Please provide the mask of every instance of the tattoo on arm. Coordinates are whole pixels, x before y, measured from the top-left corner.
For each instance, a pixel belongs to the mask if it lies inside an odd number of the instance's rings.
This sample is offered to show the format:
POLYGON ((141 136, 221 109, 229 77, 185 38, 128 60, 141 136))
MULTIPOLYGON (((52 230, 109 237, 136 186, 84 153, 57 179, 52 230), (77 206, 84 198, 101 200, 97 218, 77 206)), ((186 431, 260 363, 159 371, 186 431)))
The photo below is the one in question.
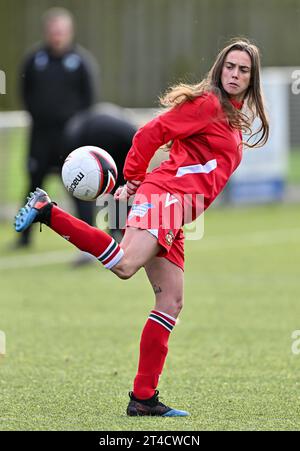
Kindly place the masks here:
POLYGON ((155 284, 153 284, 153 289, 155 294, 161 293, 162 291, 161 287, 155 284))

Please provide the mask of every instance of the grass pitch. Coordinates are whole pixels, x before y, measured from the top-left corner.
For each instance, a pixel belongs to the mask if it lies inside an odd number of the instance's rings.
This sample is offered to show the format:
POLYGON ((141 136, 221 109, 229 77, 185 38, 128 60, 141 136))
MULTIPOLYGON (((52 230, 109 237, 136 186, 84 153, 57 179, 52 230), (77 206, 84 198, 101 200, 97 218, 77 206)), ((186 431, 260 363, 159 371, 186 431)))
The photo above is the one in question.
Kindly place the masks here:
POLYGON ((36 233, 36 245, 31 251, 13 252, 6 249, 15 237, 10 226, 0 225, 0 274, 1 282, 0 329, 6 333, 6 356, 0 359, 0 430, 181 430, 300 430, 299 416, 300 356, 292 353, 292 331, 300 329, 299 278, 300 256, 300 212, 298 206, 271 206, 239 209, 212 209, 205 216, 205 235, 203 240, 186 242, 186 266, 185 307, 170 340, 170 351, 159 388, 164 402, 177 408, 188 410, 192 415, 187 418, 126 418, 125 411, 137 364, 139 336, 153 302, 153 294, 142 271, 129 281, 121 281, 97 264, 74 271, 67 261, 75 255, 72 247, 45 227, 42 234, 36 233))

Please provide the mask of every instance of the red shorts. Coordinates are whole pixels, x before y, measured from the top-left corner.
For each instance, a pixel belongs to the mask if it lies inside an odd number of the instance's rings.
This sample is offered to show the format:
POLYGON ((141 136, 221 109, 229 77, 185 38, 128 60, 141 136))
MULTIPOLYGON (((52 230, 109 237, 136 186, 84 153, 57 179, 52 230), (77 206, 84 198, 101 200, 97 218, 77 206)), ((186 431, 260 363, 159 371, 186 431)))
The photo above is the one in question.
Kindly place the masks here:
POLYGON ((179 197, 166 192, 151 183, 143 183, 139 188, 135 196, 133 204, 127 219, 127 226, 147 230, 158 239, 161 249, 157 257, 164 257, 179 267, 184 271, 184 235, 182 227, 183 219, 182 205, 179 197))

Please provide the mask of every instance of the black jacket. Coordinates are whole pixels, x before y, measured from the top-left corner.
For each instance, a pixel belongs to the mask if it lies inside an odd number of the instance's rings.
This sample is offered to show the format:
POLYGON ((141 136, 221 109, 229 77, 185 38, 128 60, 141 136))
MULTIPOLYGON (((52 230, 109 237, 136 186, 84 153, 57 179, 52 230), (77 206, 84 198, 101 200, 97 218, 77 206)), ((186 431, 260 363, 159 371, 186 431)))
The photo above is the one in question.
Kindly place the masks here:
POLYGON ((36 50, 27 56, 22 67, 21 80, 21 94, 25 108, 30 113, 35 124, 49 126, 62 125, 76 113, 89 107, 95 100, 96 67, 92 57, 88 52, 78 46, 75 46, 61 56, 54 56, 47 47, 42 47, 36 50))

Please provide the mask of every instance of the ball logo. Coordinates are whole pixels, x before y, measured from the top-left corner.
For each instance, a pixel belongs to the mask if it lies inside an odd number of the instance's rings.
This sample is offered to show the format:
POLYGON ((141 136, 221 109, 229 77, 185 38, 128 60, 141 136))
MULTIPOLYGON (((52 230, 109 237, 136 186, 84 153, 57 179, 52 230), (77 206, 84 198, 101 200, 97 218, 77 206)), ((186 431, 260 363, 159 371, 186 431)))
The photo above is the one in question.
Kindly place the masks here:
POLYGON ((81 171, 73 180, 69 188, 69 192, 72 194, 80 182, 85 176, 81 171))

